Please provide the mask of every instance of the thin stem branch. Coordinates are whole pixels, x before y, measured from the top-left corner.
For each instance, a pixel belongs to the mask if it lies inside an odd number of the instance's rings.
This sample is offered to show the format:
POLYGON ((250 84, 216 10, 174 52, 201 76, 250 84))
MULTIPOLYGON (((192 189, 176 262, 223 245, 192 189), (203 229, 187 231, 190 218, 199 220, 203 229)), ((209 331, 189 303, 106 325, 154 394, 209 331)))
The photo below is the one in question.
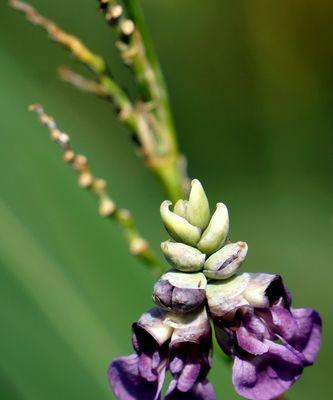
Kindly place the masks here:
POLYGON ((148 103, 150 107, 149 113, 141 114, 143 124, 138 126, 138 137, 141 138, 140 130, 144 127, 146 136, 149 136, 154 144, 152 152, 145 152, 146 163, 160 179, 173 201, 183 197, 188 188, 188 180, 184 166, 184 158, 179 152, 175 128, 171 112, 167 89, 164 78, 143 19, 143 15, 136 1, 124 1, 125 9, 115 0, 99 0, 100 7, 104 14, 106 21, 114 28, 117 38, 115 43, 125 64, 131 68, 138 83, 139 90, 144 103, 148 103))
POLYGON ((174 124, 172 119, 166 87, 162 73, 145 30, 140 10, 136 2, 125 2, 129 12, 130 18, 124 16, 123 7, 114 0, 99 0, 107 21, 114 26, 117 34, 116 45, 124 62, 131 67, 137 80, 142 99, 134 105, 127 95, 114 80, 111 75, 104 59, 90 50, 81 40, 63 30, 52 21, 39 14, 32 6, 20 0, 10 0, 10 5, 15 9, 24 13, 30 22, 44 29, 48 32, 51 39, 61 44, 69 50, 76 59, 88 67, 96 76, 97 82, 84 78, 73 72, 67 70, 61 74, 64 79, 80 89, 111 99, 118 113, 119 118, 136 136, 140 145, 141 153, 146 164, 160 180, 171 200, 175 201, 184 196, 190 184, 186 172, 184 156, 179 153, 174 124))
POLYGON ((10 0, 10 6, 20 12, 24 13, 29 22, 46 30, 52 40, 62 45, 69 50, 76 60, 80 62, 86 66, 95 74, 103 89, 110 97, 119 111, 119 115, 122 121, 132 129, 136 128, 135 118, 132 115, 133 106, 127 95, 114 80, 110 77, 105 60, 100 56, 91 51, 83 42, 73 35, 66 32, 52 21, 40 14, 37 10, 27 3, 19 0, 10 0))
POLYGON ((68 66, 61 66, 58 70, 59 77, 65 82, 69 83, 73 86, 80 90, 94 94, 101 97, 108 98, 109 94, 105 89, 105 87, 100 83, 90 79, 88 79, 74 71, 68 66))
POLYGON ((129 245, 130 253, 138 257, 147 265, 153 268, 159 275, 163 270, 162 264, 159 258, 155 255, 148 242, 141 235, 136 225, 133 217, 129 210, 122 208, 118 208, 114 201, 107 192, 105 180, 95 177, 89 165, 86 157, 82 155, 76 154, 71 145, 69 136, 65 133, 59 130, 54 119, 45 113, 41 105, 35 104, 28 109, 36 112, 39 116, 39 120, 49 129, 52 140, 58 143, 63 152, 63 157, 64 161, 70 164, 78 173, 78 183, 81 188, 85 188, 91 191, 97 198, 99 202, 99 214, 103 217, 113 218, 118 224, 122 230, 129 245))

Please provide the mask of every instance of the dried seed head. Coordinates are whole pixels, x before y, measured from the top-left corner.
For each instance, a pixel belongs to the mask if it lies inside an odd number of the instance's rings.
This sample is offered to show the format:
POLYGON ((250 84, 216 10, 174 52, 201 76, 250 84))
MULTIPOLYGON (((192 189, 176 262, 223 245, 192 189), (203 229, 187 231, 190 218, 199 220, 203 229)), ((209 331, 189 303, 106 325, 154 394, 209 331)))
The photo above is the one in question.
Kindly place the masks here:
POLYGON ((87 164, 87 158, 83 155, 76 155, 76 156, 73 163, 75 168, 79 170, 86 166, 87 164))
POLYGON ((101 191, 105 190, 107 185, 105 180, 100 178, 94 181, 94 187, 97 191, 101 191))
POLYGON ((131 241, 130 246, 130 251, 133 255, 137 255, 141 254, 147 250, 148 249, 148 245, 147 241, 142 238, 135 238, 131 241))
POLYGON ((129 19, 127 19, 121 22, 120 28, 122 32, 125 36, 129 36, 133 33, 135 29, 135 25, 133 21, 129 19))
POLYGON ((99 214, 103 217, 107 217, 113 214, 116 208, 116 206, 114 202, 110 199, 103 199, 100 204, 99 210, 99 214))
POLYGON ((73 150, 66 150, 63 155, 63 158, 65 162, 72 162, 74 160, 75 156, 75 154, 73 150))
POLYGON ((60 134, 57 140, 58 140, 59 144, 64 148, 66 148, 68 145, 70 141, 70 140, 69 136, 65 133, 60 133, 60 134))
POLYGON ((93 176, 88 172, 84 172, 79 175, 78 182, 79 186, 83 188, 87 188, 91 186, 93 182, 93 176))
POLYGON ((50 133, 51 140, 56 141, 58 141, 61 134, 61 133, 62 132, 57 129, 52 129, 50 133))

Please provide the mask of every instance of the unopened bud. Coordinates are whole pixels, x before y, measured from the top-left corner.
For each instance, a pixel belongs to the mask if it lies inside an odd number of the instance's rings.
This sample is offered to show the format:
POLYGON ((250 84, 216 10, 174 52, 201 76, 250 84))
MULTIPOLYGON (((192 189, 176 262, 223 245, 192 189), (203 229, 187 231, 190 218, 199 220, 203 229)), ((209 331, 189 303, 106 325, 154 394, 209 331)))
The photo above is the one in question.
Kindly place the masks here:
POLYGON ((154 286, 153 298, 154 302, 162 308, 175 313, 188 313, 198 308, 204 302, 207 283, 205 276, 201 273, 194 273, 192 274, 184 273, 173 270, 162 276, 154 286))
POLYGON ((203 233, 199 242, 197 246, 200 251, 207 254, 211 254, 220 248, 223 244, 227 236, 229 229, 229 219, 228 210, 226 206, 222 203, 217 203, 216 210, 212 216, 208 226, 203 233))
POLYGON ((176 240, 193 246, 197 244, 199 240, 201 235, 201 231, 199 227, 194 226, 188 222, 185 218, 181 217, 168 209, 172 203, 167 200, 161 204, 160 211, 162 220, 166 228, 171 236, 176 240))
POLYGON ((202 230, 206 228, 209 222, 210 217, 210 213, 209 204, 207 197, 203 188, 199 180, 195 179, 191 183, 191 189, 186 213, 187 219, 190 223, 202 229, 202 230))
POLYGON ((249 305, 248 301, 244 298, 243 293, 247 286, 250 280, 250 274, 244 272, 243 274, 233 277, 227 280, 223 280, 212 282, 207 285, 206 296, 210 312, 213 319, 217 318, 225 317, 229 315, 232 316, 239 306, 249 305))
POLYGON ((178 215, 184 218, 186 218, 186 210, 188 205, 188 201, 180 199, 180 200, 177 201, 174 207, 173 212, 178 215))
POLYGON ((206 261, 204 265, 204 273, 206 277, 213 279, 226 279, 233 275, 238 269, 244 260, 246 256, 248 248, 247 244, 244 242, 239 242, 226 245, 218 251, 210 256, 206 261))
POLYGON ((161 243, 161 248, 167 261, 175 268, 178 270, 186 272, 191 272, 200 271, 204 265, 205 259, 205 255, 195 248, 184 244, 170 241, 166 241, 161 243))

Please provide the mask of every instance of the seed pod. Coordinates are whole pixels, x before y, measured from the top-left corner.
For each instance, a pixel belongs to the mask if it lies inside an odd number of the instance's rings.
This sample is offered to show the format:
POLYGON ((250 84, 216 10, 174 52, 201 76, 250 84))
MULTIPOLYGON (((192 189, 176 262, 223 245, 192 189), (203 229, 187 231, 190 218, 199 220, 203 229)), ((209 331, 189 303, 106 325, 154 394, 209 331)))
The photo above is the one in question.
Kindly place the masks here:
POLYGON ((191 224, 184 218, 172 212, 169 208, 172 203, 166 199, 161 205, 160 209, 161 217, 166 229, 172 237, 176 240, 193 246, 197 244, 200 238, 201 234, 201 230, 191 224))
POLYGON ((226 206, 222 203, 217 203, 216 210, 211 218, 208 226, 203 233, 199 242, 197 246, 200 251, 206 254, 211 254, 220 248, 223 244, 227 236, 229 229, 229 219, 228 210, 226 206))
POLYGON ((178 270, 186 272, 191 272, 200 271, 204 265, 205 259, 205 255, 195 248, 184 244, 170 241, 166 241, 161 243, 161 248, 167 261, 175 268, 178 270))
POLYGON ((204 302, 207 283, 205 276, 201 273, 195 273, 191 274, 179 272, 172 269, 171 271, 163 275, 154 286, 153 299, 157 305, 166 310, 181 314, 190 312, 196 309, 204 302))
POLYGON ((177 201, 174 207, 174 208, 173 212, 182 217, 186 219, 186 210, 188 205, 188 201, 180 199, 180 200, 177 201))
POLYGON ((204 273, 206 277, 213 279, 226 279, 233 275, 238 269, 244 260, 246 256, 248 248, 247 244, 244 242, 239 242, 226 245, 218 251, 210 256, 206 261, 204 265, 204 273))
POLYGON ((202 229, 202 230, 206 228, 209 222, 210 217, 210 213, 209 204, 206 194, 199 180, 193 179, 191 183, 191 189, 189 198, 188 205, 186 212, 187 220, 192 224, 202 229))

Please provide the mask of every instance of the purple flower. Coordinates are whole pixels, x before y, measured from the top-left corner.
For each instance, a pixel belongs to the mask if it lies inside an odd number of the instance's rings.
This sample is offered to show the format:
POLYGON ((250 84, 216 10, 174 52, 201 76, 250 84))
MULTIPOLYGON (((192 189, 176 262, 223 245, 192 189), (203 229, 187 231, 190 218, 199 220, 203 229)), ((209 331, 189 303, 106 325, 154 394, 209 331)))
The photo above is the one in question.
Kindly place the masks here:
POLYGON ((250 274, 246 273, 223 282, 218 282, 208 285, 207 290, 208 303, 214 321, 216 337, 223 351, 234 358, 233 373, 233 383, 238 393, 245 398, 253 400, 270 400, 282 394, 299 378, 305 367, 313 363, 319 350, 321 337, 321 320, 319 315, 316 311, 309 309, 291 309, 291 297, 280 276, 265 274, 250 274))
POLYGON ((121 400, 132 400, 136 399, 159 400, 166 370, 170 370, 173 379, 168 389, 165 399, 170 400, 182 399, 215 400, 215 395, 212 387, 206 378, 211 365, 211 330, 205 308, 202 308, 195 313, 181 315, 171 314, 157 307, 142 315, 137 323, 133 324, 133 344, 136 354, 116 359, 112 362, 109 368, 109 379, 116 397, 121 400))
POLYGON ((132 341, 136 354, 115 359, 110 365, 108 373, 110 382, 114 392, 118 399, 123 400, 134 400, 139 399, 156 400, 160 398, 160 392, 163 384, 168 357, 167 346, 172 334, 173 329, 164 323, 166 316, 164 311, 156 307, 149 311, 143 314, 137 323, 133 324, 133 330, 132 341))
POLYGON ((202 273, 186 273, 175 270, 171 270, 165 274, 158 280, 154 286, 153 299, 156 304, 165 310, 180 314, 191 312, 201 306, 205 300, 205 292, 207 284, 207 281, 205 277, 202 273))
POLYGON ((166 400, 191 399, 214 400, 216 397, 213 389, 210 383, 206 378, 211 366, 211 356, 212 348, 211 329, 205 308, 202 308, 198 314, 184 316, 179 323, 175 325, 176 328, 172 336, 169 348, 170 352, 168 369, 169 369, 173 377, 165 398, 166 400))

